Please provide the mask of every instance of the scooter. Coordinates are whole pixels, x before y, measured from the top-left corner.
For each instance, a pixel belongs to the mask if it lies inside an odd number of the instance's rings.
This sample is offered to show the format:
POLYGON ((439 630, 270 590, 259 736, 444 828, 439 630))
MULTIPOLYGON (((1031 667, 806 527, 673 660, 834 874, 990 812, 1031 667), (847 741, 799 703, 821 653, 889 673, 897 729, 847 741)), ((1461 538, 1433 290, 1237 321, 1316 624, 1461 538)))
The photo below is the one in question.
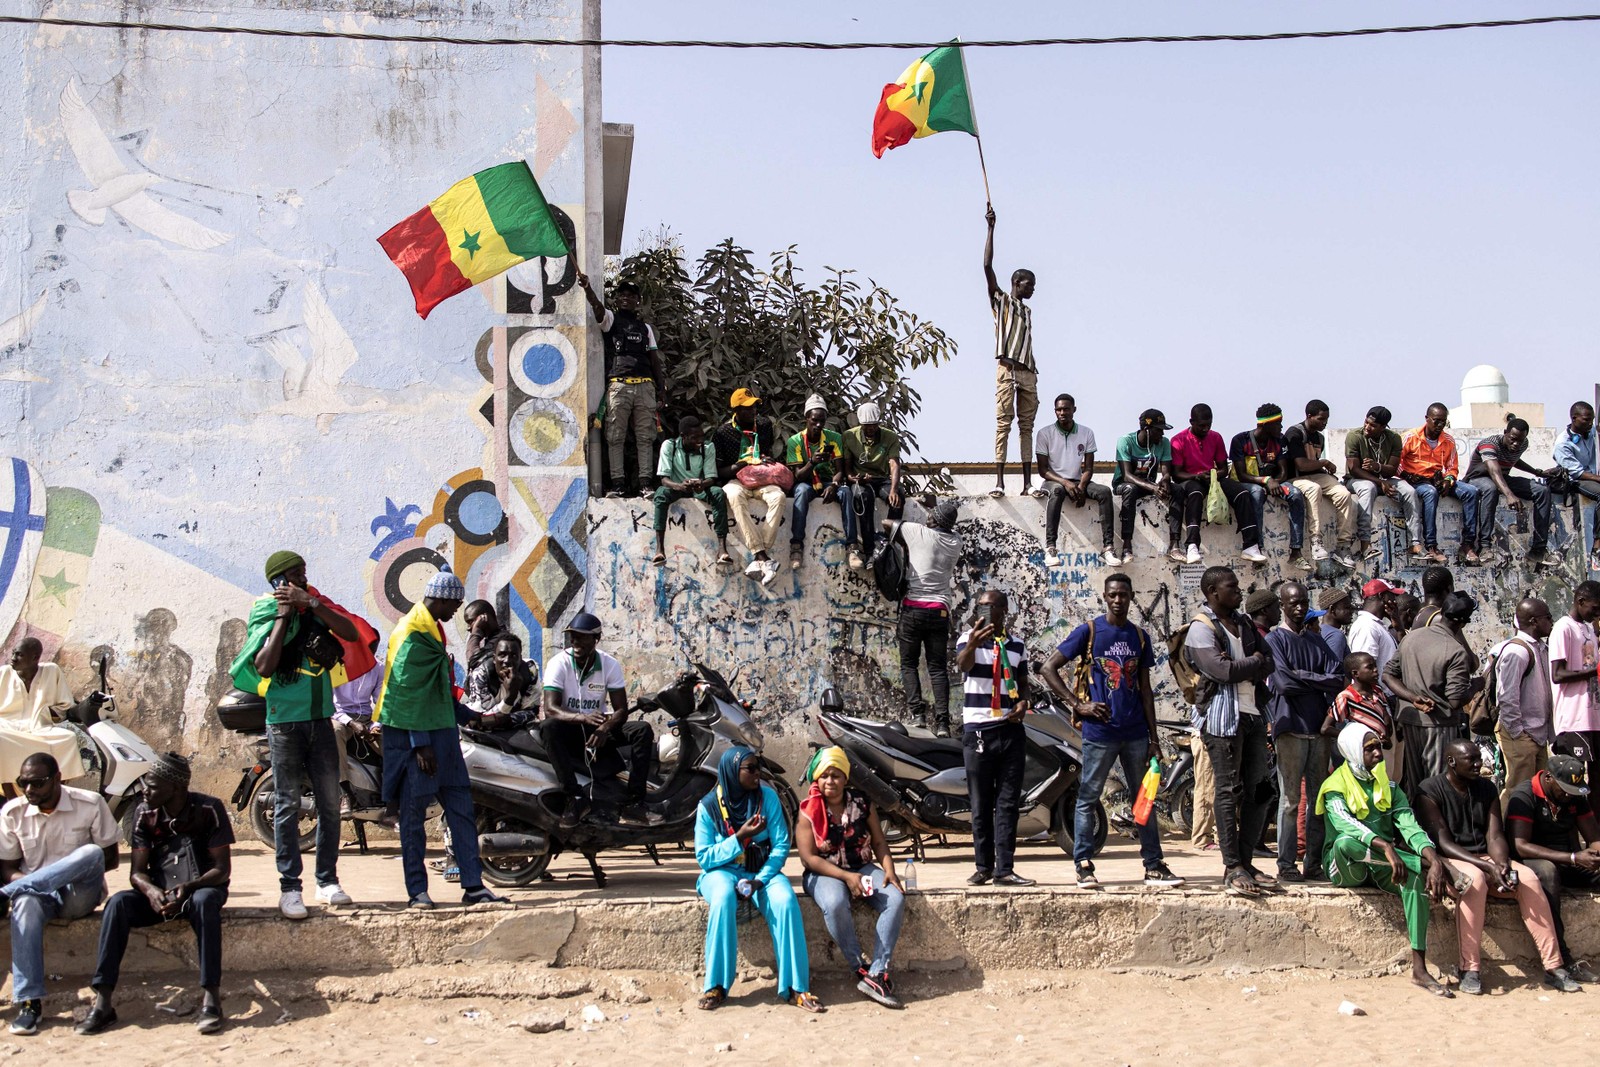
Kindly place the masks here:
MULTIPOLYGON (((231 799, 235 809, 247 813, 247 821, 257 838, 268 845, 275 845, 276 784, 271 762, 270 744, 266 734, 266 698, 235 688, 222 697, 214 711, 219 721, 227 730, 254 736, 254 762, 245 768, 231 799)), ((341 821, 351 822, 361 853, 367 853, 365 824, 377 823, 392 827, 392 818, 382 799, 382 752, 376 741, 363 734, 351 737, 346 746, 349 779, 348 812, 341 811, 341 821)), ((308 786, 301 796, 297 827, 301 851, 314 849, 317 817, 313 795, 308 786)))
MULTIPOLYGON (((130 818, 142 796, 139 781, 157 761, 155 752, 136 732, 117 722, 116 703, 108 678, 108 656, 98 663, 99 690, 67 711, 68 718, 85 729, 99 751, 103 768, 99 789, 114 817, 121 822, 130 818)), ((124 838, 130 837, 130 830, 125 823, 124 838)))
MULTIPOLYGON (((578 851, 586 857, 597 886, 604 889, 609 879, 597 860, 599 852, 642 845, 657 863, 656 846, 692 841, 698 806, 715 784, 720 756, 738 744, 762 753, 765 737, 750 717, 751 703, 737 699, 720 673, 697 663, 654 697, 639 700, 637 711, 664 711, 678 743, 676 763, 656 770, 647 789, 647 804, 661 816, 660 823, 635 825, 597 817, 564 827, 561 818, 572 802, 561 786, 537 732, 527 728, 492 733, 462 728, 461 749, 468 771, 479 824, 479 848, 485 880, 496 886, 522 886, 545 877, 550 862, 564 851, 578 851)), ((588 793, 591 812, 615 811, 625 787, 615 775, 579 774, 579 786, 588 793)), ((762 778, 775 789, 791 826, 798 814, 798 800, 783 779, 784 767, 761 755, 762 778)))
MULTIPOLYGON (((893 841, 910 837, 920 859, 923 837, 971 833, 971 812, 962 741, 938 738, 923 728, 909 729, 903 724, 847 716, 838 693, 830 688, 823 693, 818 722, 827 741, 846 749, 851 765, 850 784, 864 793, 877 808, 887 836, 893 841)), ((1047 702, 1023 718, 1027 752, 1017 831, 1019 841, 1052 838, 1063 851, 1072 853, 1076 802, 1081 771, 1081 737, 1061 708, 1047 702)), ((1096 805, 1094 853, 1103 849, 1108 829, 1104 805, 1096 805)))

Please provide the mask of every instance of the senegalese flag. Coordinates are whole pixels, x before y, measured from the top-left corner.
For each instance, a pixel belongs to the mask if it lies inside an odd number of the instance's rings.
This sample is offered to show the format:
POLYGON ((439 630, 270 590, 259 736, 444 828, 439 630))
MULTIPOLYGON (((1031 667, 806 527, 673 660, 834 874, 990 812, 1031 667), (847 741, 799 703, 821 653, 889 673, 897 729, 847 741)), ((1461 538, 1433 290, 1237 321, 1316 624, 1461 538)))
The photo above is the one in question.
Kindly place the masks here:
POLYGON ((424 318, 443 300, 490 279, 531 258, 569 256, 570 248, 527 164, 521 160, 486 169, 456 183, 441 196, 382 235, 377 241, 409 281, 419 315, 424 318))
POLYGON ((383 685, 374 718, 384 726, 413 731, 428 731, 447 728, 455 724, 455 697, 453 685, 453 664, 446 647, 444 630, 422 602, 418 602, 392 631, 388 646, 383 685))
POLYGON ((874 155, 880 158, 885 150, 901 146, 912 139, 952 130, 964 131, 977 137, 977 127, 971 104, 963 56, 960 48, 947 46, 934 50, 911 64, 896 83, 885 86, 873 122, 872 145, 874 155))

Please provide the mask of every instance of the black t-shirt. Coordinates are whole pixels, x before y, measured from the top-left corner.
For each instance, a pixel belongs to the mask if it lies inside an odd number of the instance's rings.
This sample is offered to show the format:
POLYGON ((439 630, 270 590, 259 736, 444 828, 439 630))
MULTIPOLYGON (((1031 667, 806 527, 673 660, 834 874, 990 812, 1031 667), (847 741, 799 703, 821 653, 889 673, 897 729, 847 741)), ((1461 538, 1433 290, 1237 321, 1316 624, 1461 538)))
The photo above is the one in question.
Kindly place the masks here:
MULTIPOLYGON (((1573 852, 1582 848, 1577 831, 1578 820, 1589 807, 1587 797, 1572 796, 1557 788, 1554 799, 1542 796, 1535 789, 1534 780, 1529 780, 1513 788, 1507 798, 1504 817, 1507 823, 1520 823, 1532 825, 1531 840, 1533 844, 1559 852, 1573 852)), ((1516 855, 1516 836, 1508 832, 1512 850, 1516 855)))
POLYGON ((132 849, 150 849, 150 869, 159 871, 166 856, 181 839, 186 837, 192 845, 199 874, 204 874, 215 866, 210 853, 211 849, 233 844, 236 839, 225 809, 218 798, 190 791, 187 805, 176 819, 169 817, 163 808, 149 808, 142 800, 136 812, 131 841, 132 849))
POLYGON ((1309 429, 1303 422, 1290 427, 1283 433, 1285 465, 1289 478, 1299 477, 1301 473, 1296 464, 1297 459, 1323 459, 1325 451, 1325 439, 1321 432, 1309 429))
POLYGON ((635 312, 617 309, 612 311, 612 327, 603 334, 606 358, 606 373, 608 378, 653 377, 654 369, 650 359, 651 333, 645 321, 635 312))
POLYGON ((1447 774, 1438 774, 1423 781, 1418 788, 1420 794, 1433 800, 1440 809, 1444 824, 1457 846, 1473 854, 1484 854, 1488 851, 1486 837, 1489 821, 1490 806, 1498 804, 1498 796, 1491 782, 1481 778, 1471 780, 1465 793, 1458 791, 1450 782, 1447 774))

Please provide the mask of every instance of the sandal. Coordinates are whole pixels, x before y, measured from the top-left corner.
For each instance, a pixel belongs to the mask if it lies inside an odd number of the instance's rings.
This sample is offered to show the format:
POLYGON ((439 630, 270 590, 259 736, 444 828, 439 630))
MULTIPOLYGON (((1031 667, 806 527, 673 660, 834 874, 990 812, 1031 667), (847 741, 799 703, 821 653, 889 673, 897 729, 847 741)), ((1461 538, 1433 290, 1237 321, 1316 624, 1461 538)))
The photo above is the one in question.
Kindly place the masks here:
POLYGON ((1005 491, 1001 488, 997 487, 990 490, 988 494, 991 498, 1000 499, 1005 496, 1005 491))
POLYGON ((1224 881, 1225 892, 1229 895, 1248 897, 1258 897, 1262 895, 1263 890, 1245 870, 1239 869, 1227 875, 1224 881))
POLYGON ((715 561, 717 566, 726 567, 734 565, 734 561, 730 554, 723 552, 715 561))
POLYGON ((826 1009, 820 1000, 813 994, 809 992, 794 992, 787 998, 787 1002, 815 1014, 825 1013, 826 1009))
POLYGON ((727 991, 720 987, 714 987, 702 995, 697 1002, 697 1008, 708 1011, 718 1008, 727 998, 727 991))
POLYGON ((657 566, 662 566, 666 561, 665 553, 657 552, 651 559, 651 564, 657 566))

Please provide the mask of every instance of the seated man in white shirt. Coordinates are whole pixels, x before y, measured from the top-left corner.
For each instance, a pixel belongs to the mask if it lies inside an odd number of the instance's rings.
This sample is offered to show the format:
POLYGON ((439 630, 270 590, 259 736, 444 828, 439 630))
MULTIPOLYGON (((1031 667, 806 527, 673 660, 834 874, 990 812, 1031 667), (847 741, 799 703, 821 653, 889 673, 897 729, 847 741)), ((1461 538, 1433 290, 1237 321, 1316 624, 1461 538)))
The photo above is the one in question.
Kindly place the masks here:
POLYGON ((13 999, 21 1008, 9 1027, 11 1034, 30 1035, 37 1032, 45 986, 43 944, 45 924, 52 919, 73 920, 89 916, 106 896, 105 872, 118 866, 119 827, 102 798, 95 793, 62 785, 60 767, 51 755, 39 752, 24 760, 17 783, 23 794, 0 807, 0 917, 10 913, 13 999))

